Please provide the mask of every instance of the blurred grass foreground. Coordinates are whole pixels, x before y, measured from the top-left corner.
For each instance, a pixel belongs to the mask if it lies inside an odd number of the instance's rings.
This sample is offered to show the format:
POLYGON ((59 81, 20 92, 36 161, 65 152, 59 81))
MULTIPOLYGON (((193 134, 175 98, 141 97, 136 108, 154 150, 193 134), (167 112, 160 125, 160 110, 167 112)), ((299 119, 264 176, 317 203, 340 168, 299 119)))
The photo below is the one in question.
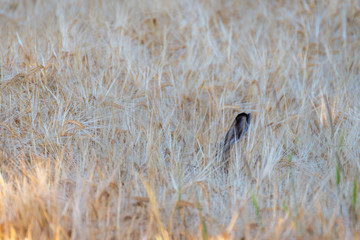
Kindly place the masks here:
POLYGON ((102 0, 2 0, 0 11, 0 239, 359 239, 360 115, 360 2, 356 0, 251 1, 201 0, 190 1, 144 0, 124 1, 102 0), (252 120, 246 136, 231 151, 229 174, 222 174, 217 156, 226 132, 238 112, 252 113, 252 120))

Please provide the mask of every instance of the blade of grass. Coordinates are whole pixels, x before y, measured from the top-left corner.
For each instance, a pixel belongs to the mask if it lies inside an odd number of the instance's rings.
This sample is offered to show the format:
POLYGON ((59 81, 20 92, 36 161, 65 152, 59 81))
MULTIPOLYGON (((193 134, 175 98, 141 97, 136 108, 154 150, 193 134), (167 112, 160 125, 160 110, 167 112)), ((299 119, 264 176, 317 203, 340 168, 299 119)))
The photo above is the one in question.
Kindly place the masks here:
POLYGON ((355 218, 355 221, 357 221, 356 205, 357 203, 357 179, 358 178, 354 177, 353 187, 353 191, 352 206, 355 218))
POLYGON ((208 238, 208 232, 205 219, 202 214, 202 208, 199 202, 197 204, 197 208, 199 212, 199 215, 201 223, 201 227, 202 233, 201 231, 202 237, 202 239, 207 240, 208 238))
POLYGON ((259 206, 256 200, 255 196, 251 190, 251 196, 252 202, 254 206, 257 218, 260 225, 261 227, 262 223, 262 220, 260 211, 259 206))
POLYGON ((169 235, 165 227, 160 218, 160 215, 159 210, 157 204, 156 198, 152 189, 150 185, 139 175, 139 177, 141 181, 144 186, 148 196, 151 204, 151 208, 157 223, 158 229, 160 234, 161 235, 155 238, 159 239, 163 239, 166 240, 170 239, 169 236, 169 235))
POLYGON ((340 174, 341 168, 340 157, 342 153, 343 144, 344 140, 344 130, 342 134, 343 135, 341 135, 339 147, 339 151, 340 152, 336 153, 337 164, 336 169, 336 182, 338 187, 338 191, 340 191, 339 186, 341 180, 341 176, 340 174))

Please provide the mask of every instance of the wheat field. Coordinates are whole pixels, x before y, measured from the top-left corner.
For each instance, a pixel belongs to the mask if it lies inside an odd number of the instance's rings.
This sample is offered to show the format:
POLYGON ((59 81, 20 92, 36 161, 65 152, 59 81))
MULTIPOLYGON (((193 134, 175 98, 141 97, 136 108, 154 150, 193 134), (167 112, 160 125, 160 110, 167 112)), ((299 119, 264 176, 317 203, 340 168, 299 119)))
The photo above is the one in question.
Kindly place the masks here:
POLYGON ((145 1, 85 0, 2 0, 0 9, 0 239, 360 239, 360 201, 358 195, 360 184, 360 2, 356 0, 251 1, 197 0, 172 1, 162 0, 145 1), (244 138, 237 142, 231 152, 229 174, 219 171, 222 163, 217 157, 226 132, 236 115, 241 112, 252 113, 251 125, 244 138))

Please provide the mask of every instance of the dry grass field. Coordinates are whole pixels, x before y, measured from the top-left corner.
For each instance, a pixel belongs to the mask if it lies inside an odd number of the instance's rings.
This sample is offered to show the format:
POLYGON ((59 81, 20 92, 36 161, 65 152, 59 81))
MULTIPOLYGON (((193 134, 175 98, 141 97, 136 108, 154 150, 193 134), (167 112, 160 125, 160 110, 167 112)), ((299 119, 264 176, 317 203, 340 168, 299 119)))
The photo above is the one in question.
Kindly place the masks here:
POLYGON ((168 0, 136 1, 94 0, 1 0, 0 12, 0 239, 360 239, 360 202, 358 194, 360 185, 360 2, 356 0, 281 0, 275 1, 247 0, 231 1, 221 0, 172 1, 168 0), (229 173, 224 174, 217 154, 226 133, 236 115, 241 112, 252 113, 249 131, 232 149, 229 173))

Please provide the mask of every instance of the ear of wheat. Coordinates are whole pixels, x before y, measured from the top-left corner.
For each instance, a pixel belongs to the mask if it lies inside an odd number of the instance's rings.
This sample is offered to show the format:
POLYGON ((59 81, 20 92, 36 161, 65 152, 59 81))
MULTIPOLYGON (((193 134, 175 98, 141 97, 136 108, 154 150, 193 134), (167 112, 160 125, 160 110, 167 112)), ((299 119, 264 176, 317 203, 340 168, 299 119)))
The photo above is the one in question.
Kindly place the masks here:
POLYGON ((237 115, 231 126, 226 134, 222 148, 222 152, 221 163, 223 167, 225 173, 228 173, 229 166, 229 162, 231 147, 244 136, 248 129, 250 124, 251 119, 251 115, 252 114, 243 112, 237 115))

